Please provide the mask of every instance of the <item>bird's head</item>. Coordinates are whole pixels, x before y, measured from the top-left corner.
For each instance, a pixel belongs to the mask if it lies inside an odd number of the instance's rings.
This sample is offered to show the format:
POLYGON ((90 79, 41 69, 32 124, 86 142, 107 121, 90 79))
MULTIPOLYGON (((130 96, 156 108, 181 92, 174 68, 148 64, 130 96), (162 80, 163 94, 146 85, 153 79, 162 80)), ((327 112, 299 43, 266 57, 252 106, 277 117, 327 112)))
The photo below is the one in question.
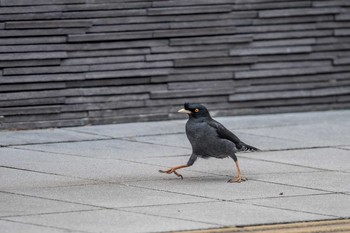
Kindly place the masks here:
POLYGON ((198 103, 185 103, 184 106, 184 108, 179 110, 178 112, 188 114, 190 118, 191 117, 197 118, 204 117, 209 117, 210 119, 210 115, 209 112, 206 107, 198 103))

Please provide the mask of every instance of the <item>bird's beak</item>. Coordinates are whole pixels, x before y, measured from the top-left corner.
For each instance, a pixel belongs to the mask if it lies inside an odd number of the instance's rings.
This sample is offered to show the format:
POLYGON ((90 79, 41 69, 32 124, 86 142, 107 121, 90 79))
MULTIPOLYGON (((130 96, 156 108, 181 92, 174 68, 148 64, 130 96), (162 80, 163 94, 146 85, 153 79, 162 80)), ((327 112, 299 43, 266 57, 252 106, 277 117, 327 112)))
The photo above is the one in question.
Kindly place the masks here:
POLYGON ((180 109, 178 112, 180 113, 191 114, 191 111, 184 109, 180 109))

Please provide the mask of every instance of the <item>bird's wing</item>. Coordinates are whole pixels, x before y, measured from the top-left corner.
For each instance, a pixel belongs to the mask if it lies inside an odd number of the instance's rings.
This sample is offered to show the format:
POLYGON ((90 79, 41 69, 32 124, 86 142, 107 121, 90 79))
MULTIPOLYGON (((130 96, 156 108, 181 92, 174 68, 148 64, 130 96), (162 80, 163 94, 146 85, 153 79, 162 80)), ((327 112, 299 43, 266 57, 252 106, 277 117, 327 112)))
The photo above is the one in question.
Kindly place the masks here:
POLYGON ((208 121, 209 126, 215 128, 218 135, 218 137, 226 139, 234 143, 239 151, 258 151, 259 149, 244 143, 234 134, 226 128, 220 123, 214 120, 209 120, 211 121, 208 121))

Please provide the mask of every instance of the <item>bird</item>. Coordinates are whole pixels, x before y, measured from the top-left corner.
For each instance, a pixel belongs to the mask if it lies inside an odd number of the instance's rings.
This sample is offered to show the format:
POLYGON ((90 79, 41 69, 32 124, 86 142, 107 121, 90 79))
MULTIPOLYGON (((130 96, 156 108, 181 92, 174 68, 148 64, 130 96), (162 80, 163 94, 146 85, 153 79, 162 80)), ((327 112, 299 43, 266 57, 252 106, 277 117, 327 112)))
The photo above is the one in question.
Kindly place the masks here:
POLYGON ((159 170, 159 172, 169 174, 173 173, 178 177, 183 178, 183 176, 176 171, 180 169, 189 167, 194 164, 198 157, 203 158, 208 158, 212 157, 221 159, 229 157, 234 160, 238 174, 237 176, 227 181, 230 183, 240 183, 248 180, 241 173, 236 153, 242 151, 260 151, 259 149, 243 142, 233 133, 220 123, 212 118, 208 110, 204 105, 197 103, 185 103, 183 108, 177 112, 188 114, 189 118, 186 124, 186 135, 192 147, 192 153, 187 163, 188 164, 173 167, 167 170, 159 170))

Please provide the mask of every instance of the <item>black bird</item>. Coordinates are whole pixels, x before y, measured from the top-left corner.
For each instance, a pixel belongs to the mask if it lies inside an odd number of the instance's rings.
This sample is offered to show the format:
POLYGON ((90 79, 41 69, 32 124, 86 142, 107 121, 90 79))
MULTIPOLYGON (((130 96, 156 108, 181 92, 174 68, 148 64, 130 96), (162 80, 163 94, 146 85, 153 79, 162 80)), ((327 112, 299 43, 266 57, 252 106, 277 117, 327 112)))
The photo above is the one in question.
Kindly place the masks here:
POLYGON ((184 109, 179 110, 180 113, 185 113, 189 115, 189 119, 186 124, 186 134, 192 146, 192 153, 186 165, 177 166, 165 171, 160 170, 159 172, 170 174, 173 173, 179 177, 184 178, 176 170, 192 166, 198 157, 207 158, 211 157, 222 158, 231 157, 235 162, 238 173, 238 176, 229 180, 230 183, 237 182, 242 182, 248 180, 240 174, 241 173, 236 155, 234 153, 241 151, 258 151, 259 149, 244 143, 235 135, 221 124, 213 119, 211 117, 207 108, 200 104, 196 103, 184 103, 184 109))

